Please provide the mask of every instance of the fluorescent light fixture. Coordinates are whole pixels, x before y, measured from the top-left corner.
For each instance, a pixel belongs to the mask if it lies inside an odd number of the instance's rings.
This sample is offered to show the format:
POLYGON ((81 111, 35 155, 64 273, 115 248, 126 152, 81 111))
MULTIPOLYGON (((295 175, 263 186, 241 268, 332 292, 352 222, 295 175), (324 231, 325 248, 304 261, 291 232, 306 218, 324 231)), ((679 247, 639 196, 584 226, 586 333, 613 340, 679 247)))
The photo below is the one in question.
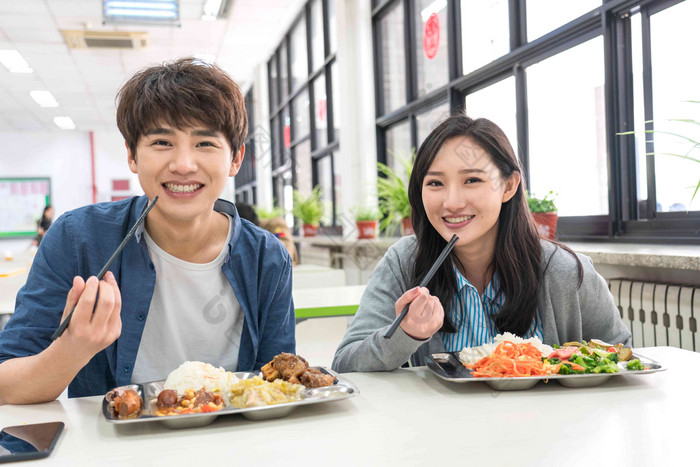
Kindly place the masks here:
POLYGON ((48 91, 35 90, 30 92, 30 96, 42 107, 58 107, 58 103, 52 94, 48 91))
POLYGON ((54 123, 61 129, 70 130, 77 128, 75 124, 70 117, 66 116, 62 116, 58 117, 53 118, 54 123))
POLYGON ((17 73, 32 73, 33 71, 29 66, 27 62, 17 50, 0 50, 0 61, 10 72, 17 73))
POLYGON ((215 21, 218 17, 221 6, 222 0, 206 0, 203 9, 203 13, 201 17, 202 21, 215 21))
POLYGON ((142 23, 179 25, 179 0, 103 0, 103 13, 104 23, 142 23))
POLYGON ((435 0, 421 11, 421 17, 423 22, 425 23, 433 13, 437 13, 446 8, 447 4, 447 0, 435 0))

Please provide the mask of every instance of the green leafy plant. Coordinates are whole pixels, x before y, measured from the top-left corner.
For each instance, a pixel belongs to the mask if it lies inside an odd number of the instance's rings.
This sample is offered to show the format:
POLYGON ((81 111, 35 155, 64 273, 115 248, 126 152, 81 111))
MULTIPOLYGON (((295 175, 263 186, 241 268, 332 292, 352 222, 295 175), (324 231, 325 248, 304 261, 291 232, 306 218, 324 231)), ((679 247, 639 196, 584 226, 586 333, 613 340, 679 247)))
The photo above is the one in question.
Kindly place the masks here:
POLYGON ((532 212, 556 212, 557 210, 555 203, 556 195, 551 191, 542 198, 535 197, 537 196, 526 191, 529 210, 532 212))
MULTIPOLYGON (((688 149, 685 154, 679 153, 657 152, 646 153, 646 156, 657 155, 664 155, 676 157, 700 163, 700 142, 692 137, 668 131, 653 129, 655 130, 645 130, 644 133, 651 134, 659 134, 668 135, 677 138, 682 142, 688 144, 688 149)), ((688 118, 684 119, 669 119, 668 122, 680 122, 692 125, 700 129, 700 121, 688 118)), ((692 203, 700 190, 700 176, 697 185, 696 185, 690 202, 692 203)), ((629 131, 627 132, 617 133, 618 136, 636 134, 638 131, 629 131)), ((700 104, 700 101, 693 100, 689 100, 685 103, 694 104, 700 104)), ((650 120, 645 122, 645 124, 654 122, 650 120)), ((653 139, 646 141, 653 142, 653 139)))
POLYGON ((318 225, 325 211, 325 206, 321 200, 321 194, 320 189, 317 185, 312 191, 310 195, 305 196, 295 189, 293 195, 293 206, 292 211, 293 215, 301 220, 303 224, 318 225))
POLYGON ((356 221, 369 221, 378 220, 381 216, 378 210, 370 207, 356 207, 353 211, 356 221))
POLYGON ((388 232, 391 226, 399 225, 403 218, 411 217, 411 208, 408 196, 408 190, 407 186, 412 171, 413 161, 415 157, 415 148, 411 150, 408 160, 390 153, 401 165, 401 169, 398 171, 382 163, 377 162, 377 169, 385 177, 379 177, 377 183, 377 193, 379 200, 378 205, 382 218, 379 226, 381 231, 388 232))
POLYGON ((271 219, 280 217, 284 217, 284 213, 282 209, 278 207, 275 207, 270 210, 260 207, 254 206, 254 209, 259 219, 271 219))

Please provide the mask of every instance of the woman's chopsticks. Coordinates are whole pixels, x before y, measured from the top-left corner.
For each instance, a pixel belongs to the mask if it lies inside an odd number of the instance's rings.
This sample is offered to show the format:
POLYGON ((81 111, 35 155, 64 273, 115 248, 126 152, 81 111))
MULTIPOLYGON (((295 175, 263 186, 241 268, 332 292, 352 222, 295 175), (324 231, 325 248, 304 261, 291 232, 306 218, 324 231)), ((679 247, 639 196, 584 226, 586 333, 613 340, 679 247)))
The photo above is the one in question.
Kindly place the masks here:
MULTIPOLYGON (((428 284, 439 267, 440 267, 451 251, 456 243, 460 239, 454 234, 451 239, 444 248, 440 255, 432 266, 419 285, 419 287, 424 287, 428 284)), ((408 312, 410 304, 410 302, 396 318, 387 332, 384 336, 384 338, 391 338, 408 312)))
MULTIPOLYGON (((103 267, 97 276, 97 280, 101 280, 109 268, 116 258, 121 252, 127 243, 134 234, 139 225, 143 222, 146 216, 156 203, 159 196, 155 196, 154 198, 146 208, 132 227, 124 239, 103 267)), ((70 322, 75 309, 75 305, 66 318, 59 326, 52 336, 52 340, 55 340, 61 336, 70 322)))

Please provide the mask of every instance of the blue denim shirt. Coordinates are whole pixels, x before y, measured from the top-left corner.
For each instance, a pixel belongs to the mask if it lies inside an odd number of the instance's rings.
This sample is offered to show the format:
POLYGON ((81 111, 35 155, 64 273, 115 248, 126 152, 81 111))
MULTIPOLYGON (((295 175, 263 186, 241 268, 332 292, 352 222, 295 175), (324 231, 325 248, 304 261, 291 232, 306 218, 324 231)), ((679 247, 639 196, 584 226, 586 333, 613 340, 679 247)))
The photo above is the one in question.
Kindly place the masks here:
MULTIPOLYGON (((12 358, 38 354, 50 345, 52 334, 59 324, 73 277, 78 275, 86 279, 92 275, 96 275, 116 249, 147 205, 148 199, 143 196, 120 201, 87 206, 65 213, 49 229, 37 252, 25 286, 18 292, 14 314, 0 335, 0 363, 12 358)), ((281 242, 271 234, 240 218, 233 204, 219 199, 213 209, 233 216, 233 230, 222 270, 232 287, 244 313, 244 321, 238 359, 238 371, 256 371, 280 352, 295 352, 295 318, 292 297, 292 260, 281 242)), ((120 288, 122 300, 121 314, 122 328, 120 337, 111 345, 97 354, 80 371, 69 385, 69 398, 104 394, 111 388, 129 383, 155 286, 155 271, 147 250, 145 239, 137 232, 110 268, 120 288)))

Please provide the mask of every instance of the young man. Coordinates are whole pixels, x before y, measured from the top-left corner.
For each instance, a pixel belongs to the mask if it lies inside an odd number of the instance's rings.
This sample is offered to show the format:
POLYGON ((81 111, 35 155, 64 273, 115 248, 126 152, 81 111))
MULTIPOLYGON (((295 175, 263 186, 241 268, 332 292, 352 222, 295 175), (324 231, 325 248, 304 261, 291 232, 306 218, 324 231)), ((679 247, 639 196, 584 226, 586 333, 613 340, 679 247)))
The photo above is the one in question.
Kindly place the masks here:
POLYGON ((68 386, 70 397, 103 394, 114 386, 164 379, 168 373, 187 360, 198 360, 238 371, 257 370, 280 352, 295 352, 295 319, 291 293, 292 263, 288 253, 274 236, 240 219, 233 204, 217 199, 224 187, 238 171, 243 159, 247 120, 243 98, 236 84, 220 69, 193 59, 185 59, 147 69, 132 77, 118 93, 117 123, 126 143, 129 167, 137 176, 146 195, 117 202, 91 205, 67 213, 56 221, 41 243, 26 284, 18 294, 14 315, 0 335, 0 404, 41 402, 55 399, 68 386), (101 281, 95 277, 148 204, 157 195, 160 199, 101 281), (74 315, 64 334, 53 342, 50 336, 75 305, 74 315))

